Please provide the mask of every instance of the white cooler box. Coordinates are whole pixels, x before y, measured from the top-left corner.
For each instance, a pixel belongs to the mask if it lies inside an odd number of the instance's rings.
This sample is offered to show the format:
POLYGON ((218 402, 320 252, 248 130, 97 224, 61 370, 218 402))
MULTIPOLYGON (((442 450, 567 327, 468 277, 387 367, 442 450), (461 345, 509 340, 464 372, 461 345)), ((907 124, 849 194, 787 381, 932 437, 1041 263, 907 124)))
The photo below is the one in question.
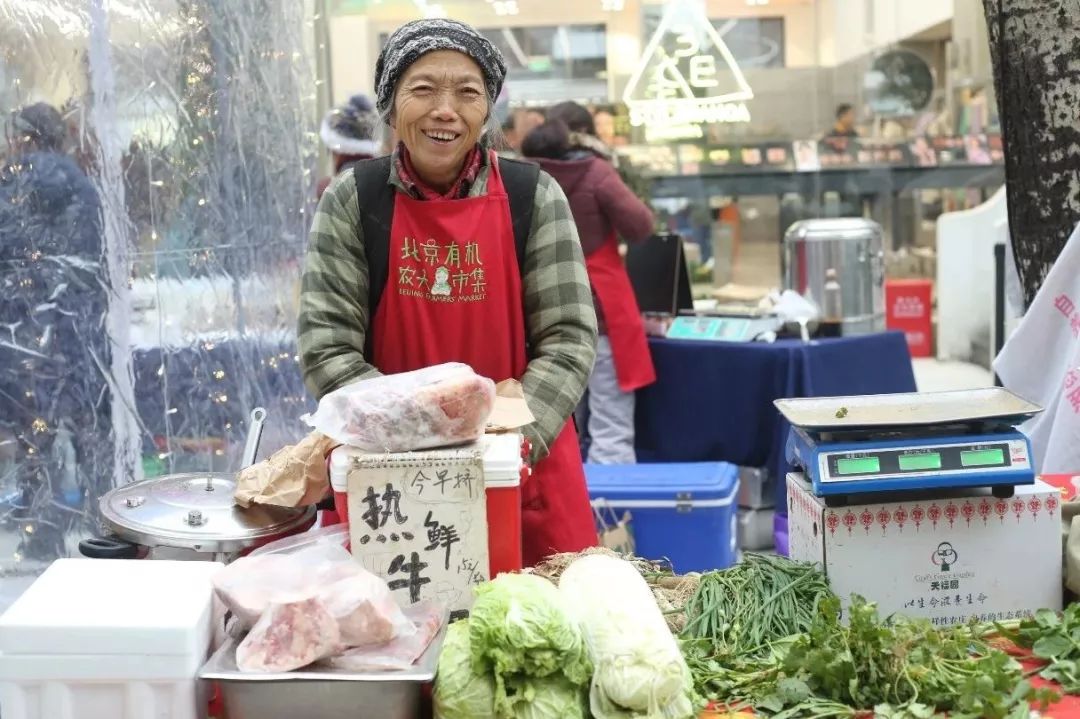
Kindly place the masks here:
POLYGON ((211 576, 223 565, 207 562, 73 559, 61 559, 52 564, 0 619, 0 713, 4 719, 197 719, 207 716, 207 700, 196 676, 208 655, 212 639, 213 607, 211 576))

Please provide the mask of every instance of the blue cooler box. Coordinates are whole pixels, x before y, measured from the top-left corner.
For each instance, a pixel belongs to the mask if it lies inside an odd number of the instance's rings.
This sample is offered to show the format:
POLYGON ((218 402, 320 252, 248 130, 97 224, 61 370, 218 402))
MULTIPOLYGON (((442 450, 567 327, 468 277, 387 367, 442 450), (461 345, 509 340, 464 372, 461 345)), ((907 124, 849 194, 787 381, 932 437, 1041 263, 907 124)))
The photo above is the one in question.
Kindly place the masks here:
POLYGON ((737 498, 739 483, 737 466, 725 463, 690 463, 682 464, 586 465, 585 470, 593 508, 608 520, 621 517, 628 511, 631 516, 630 526, 635 544, 635 555, 655 560, 663 558, 670 560, 676 573, 701 572, 729 567, 737 561, 737 498))

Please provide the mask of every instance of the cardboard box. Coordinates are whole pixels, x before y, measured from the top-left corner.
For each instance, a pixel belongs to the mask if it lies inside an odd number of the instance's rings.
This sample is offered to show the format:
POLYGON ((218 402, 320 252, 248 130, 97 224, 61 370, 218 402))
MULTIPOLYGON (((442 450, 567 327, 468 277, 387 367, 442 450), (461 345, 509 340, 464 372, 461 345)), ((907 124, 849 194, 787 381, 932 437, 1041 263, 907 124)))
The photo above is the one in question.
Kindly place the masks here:
POLYGON ((878 502, 831 508, 815 495, 801 473, 788 474, 789 536, 791 559, 822 563, 834 591, 847 602, 853 593, 877 603, 882 615, 894 613, 927 618, 941 626, 961 624, 973 619, 1001 621, 1027 616, 1041 608, 1062 609, 1062 579, 1060 525, 1060 491, 1042 482, 1017 487, 1013 499, 996 499, 985 489, 938 492, 928 495, 883 495, 878 502))

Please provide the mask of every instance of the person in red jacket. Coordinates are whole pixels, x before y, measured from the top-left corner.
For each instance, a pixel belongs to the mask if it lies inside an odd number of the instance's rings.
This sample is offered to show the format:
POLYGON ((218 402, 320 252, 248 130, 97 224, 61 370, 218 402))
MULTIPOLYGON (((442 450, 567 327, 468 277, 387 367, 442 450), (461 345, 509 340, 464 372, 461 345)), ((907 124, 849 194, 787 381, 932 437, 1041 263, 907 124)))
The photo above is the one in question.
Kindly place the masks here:
POLYGON ((549 109, 547 122, 529 133, 522 146, 524 156, 535 161, 559 183, 568 197, 585 255, 600 331, 595 365, 589 381, 587 399, 589 444, 588 462, 598 464, 635 464, 634 441, 635 391, 655 382, 655 374, 640 312, 619 251, 619 238, 632 243, 646 240, 654 231, 654 214, 623 182, 611 161, 610 150, 597 138, 593 118, 585 107, 568 101, 549 109))

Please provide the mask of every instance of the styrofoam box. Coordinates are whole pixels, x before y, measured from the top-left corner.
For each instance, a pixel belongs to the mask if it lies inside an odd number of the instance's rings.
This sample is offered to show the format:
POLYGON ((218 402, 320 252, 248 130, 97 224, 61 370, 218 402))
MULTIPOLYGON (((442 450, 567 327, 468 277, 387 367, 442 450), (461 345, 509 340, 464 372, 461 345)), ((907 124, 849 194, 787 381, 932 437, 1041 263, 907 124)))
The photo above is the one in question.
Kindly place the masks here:
POLYGON ((222 565, 211 562, 65 559, 54 562, 0 619, 0 711, 5 719, 194 719, 206 717, 206 698, 196 677, 208 654, 212 637, 213 602, 211 577, 222 565))
POLYGON ((1042 608, 1060 610, 1062 602, 1060 491, 1042 482, 1016 487, 1014 498, 997 499, 986 489, 955 490, 924 495, 883 495, 874 503, 827 507, 822 498, 815 496, 802 474, 788 474, 789 543, 791 559, 822 563, 834 592, 847 602, 853 593, 877 603, 882 616, 894 613, 930 619, 935 625, 948 626, 979 620, 1007 620, 1027 616, 1042 608))

